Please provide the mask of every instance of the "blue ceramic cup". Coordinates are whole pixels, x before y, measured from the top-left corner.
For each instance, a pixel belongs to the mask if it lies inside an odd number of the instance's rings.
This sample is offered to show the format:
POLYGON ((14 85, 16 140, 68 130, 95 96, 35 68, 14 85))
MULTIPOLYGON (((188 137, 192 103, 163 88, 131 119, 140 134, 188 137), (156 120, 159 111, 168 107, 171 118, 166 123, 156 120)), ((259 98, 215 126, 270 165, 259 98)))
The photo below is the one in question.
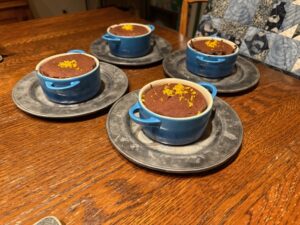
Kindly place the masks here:
POLYGON ((130 107, 129 112, 130 118, 136 123, 142 126, 142 129, 146 136, 158 142, 170 145, 185 145, 197 141, 202 135, 205 130, 212 112, 213 100, 217 93, 217 89, 211 84, 203 82, 198 84, 190 81, 174 78, 164 78, 166 79, 157 80, 146 85, 140 90, 138 100, 135 104, 130 107), (143 94, 151 88, 160 85, 171 84, 173 83, 177 84, 180 83, 192 87, 202 93, 207 103, 207 108, 200 114, 190 117, 177 118, 160 115, 150 110, 143 104, 142 99, 143 94), (139 112, 139 117, 134 113, 139 112))
POLYGON ((130 58, 140 57, 145 55, 149 53, 151 49, 151 35, 155 28, 153 25, 147 25, 136 23, 123 23, 119 24, 110 26, 107 30, 107 33, 102 36, 102 39, 106 41, 108 43, 111 54, 112 54, 119 57, 130 58), (121 36, 113 34, 110 31, 111 28, 118 26, 122 26, 123 25, 136 25, 144 27, 149 31, 146 34, 137 36, 121 36))
POLYGON ((239 49, 237 45, 232 42, 222 38, 212 37, 197 37, 188 41, 187 45, 186 54, 186 66, 189 71, 194 74, 205 77, 210 78, 220 78, 225 77, 229 75, 233 72, 237 58, 239 49), (199 40, 217 40, 222 41, 230 45, 235 49, 234 53, 227 55, 211 55, 205 54, 196 50, 191 47, 191 42, 199 40))
POLYGON ((95 96, 99 92, 101 84, 100 75, 100 70, 99 61, 92 55, 88 54, 81 50, 72 50, 67 53, 60 54, 54 55, 43 60, 38 63, 36 67, 36 72, 39 82, 44 93, 49 100, 56 103, 65 104, 71 104, 85 101, 95 96), (96 65, 92 70, 82 75, 74 77, 68 78, 54 78, 48 77, 44 75, 40 72, 40 66, 49 60, 60 56, 74 54, 79 54, 77 53, 91 57, 95 61, 96 65))

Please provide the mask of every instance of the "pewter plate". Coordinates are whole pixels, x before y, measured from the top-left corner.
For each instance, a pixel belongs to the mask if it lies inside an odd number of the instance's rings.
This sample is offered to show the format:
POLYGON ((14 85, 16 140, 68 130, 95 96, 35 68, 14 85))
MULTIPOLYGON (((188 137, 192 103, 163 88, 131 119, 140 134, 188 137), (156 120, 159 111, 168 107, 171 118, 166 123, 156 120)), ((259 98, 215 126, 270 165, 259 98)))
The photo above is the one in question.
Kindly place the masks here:
POLYGON ((105 63, 100 62, 100 68, 102 87, 101 93, 89 100, 81 103, 67 105, 54 103, 48 100, 44 94, 39 84, 38 78, 36 76, 34 71, 25 76, 17 83, 13 89, 12 96, 14 103, 22 110, 30 114, 41 117, 50 118, 68 118, 81 116, 90 114, 105 108, 113 104, 117 100, 126 92, 128 85, 128 80, 126 74, 120 69, 115 66, 105 63))
POLYGON ((259 72, 254 64, 248 60, 244 58, 239 56, 236 63, 236 67, 234 72, 230 75, 226 77, 218 79, 210 79, 196 75, 188 71, 186 67, 186 57, 185 50, 177 50, 167 56, 163 61, 163 67, 166 74, 171 77, 184 79, 192 81, 197 82, 203 81, 213 83, 217 88, 219 93, 235 93, 247 90, 254 86, 258 83, 260 76, 259 72))
POLYGON ((107 119, 106 126, 109 137, 112 143, 121 154, 134 163, 141 166, 155 170, 172 173, 193 173, 206 171, 217 167, 223 164, 237 154, 241 145, 243 136, 243 130, 241 122, 235 111, 224 101, 217 97, 214 99, 214 110, 209 124, 203 136, 197 142, 183 146, 170 146, 158 143, 146 137, 142 131, 140 126, 131 121, 128 112, 129 108, 138 100, 138 90, 127 94, 118 100, 112 107, 109 112, 107 119))
POLYGON ((115 56, 110 53, 109 47, 106 41, 102 40, 101 38, 96 40, 91 44, 90 49, 91 53, 96 56, 99 60, 118 65, 129 66, 142 66, 152 64, 160 61, 169 54, 172 50, 170 43, 161 37, 156 35, 152 35, 151 44, 152 45, 152 49, 150 53, 142 57, 134 58, 124 58, 115 56))
POLYGON ((52 216, 48 216, 44 218, 43 218, 34 224, 32 225, 62 225, 61 223, 56 217, 52 216))

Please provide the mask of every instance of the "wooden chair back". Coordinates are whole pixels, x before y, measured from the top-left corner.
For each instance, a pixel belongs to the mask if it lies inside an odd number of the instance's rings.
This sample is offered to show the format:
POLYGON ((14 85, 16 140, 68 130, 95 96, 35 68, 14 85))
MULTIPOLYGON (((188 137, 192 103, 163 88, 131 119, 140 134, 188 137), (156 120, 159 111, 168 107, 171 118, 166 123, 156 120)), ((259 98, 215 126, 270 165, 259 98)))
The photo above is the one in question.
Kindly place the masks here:
POLYGON ((184 36, 186 36, 187 32, 188 22, 189 6, 190 4, 199 3, 207 2, 209 0, 183 0, 181 9, 180 18, 179 33, 183 35, 184 36))

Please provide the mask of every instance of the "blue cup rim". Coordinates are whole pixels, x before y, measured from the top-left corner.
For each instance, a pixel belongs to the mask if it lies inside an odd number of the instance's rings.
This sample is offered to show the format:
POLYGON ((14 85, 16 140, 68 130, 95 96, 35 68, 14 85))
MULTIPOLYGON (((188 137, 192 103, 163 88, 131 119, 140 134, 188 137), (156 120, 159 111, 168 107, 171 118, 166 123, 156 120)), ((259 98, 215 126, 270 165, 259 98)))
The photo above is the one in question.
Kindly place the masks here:
POLYGON ((182 79, 174 78, 166 78, 162 79, 156 80, 147 84, 141 88, 139 92, 138 101, 142 108, 155 117, 156 117, 171 121, 185 121, 197 119, 204 116, 212 110, 213 102, 213 98, 209 91, 204 87, 197 83, 190 81, 182 79), (152 111, 145 106, 142 101, 142 96, 145 92, 145 91, 149 90, 151 86, 156 86, 164 84, 169 84, 172 83, 180 83, 194 88, 201 92, 201 93, 205 98, 205 99, 208 104, 207 108, 201 113, 200 114, 188 117, 171 117, 158 114, 152 111))
POLYGON ((138 38, 150 35, 152 32, 151 28, 148 26, 151 24, 147 25, 139 23, 129 22, 127 23, 121 23, 112 25, 107 28, 107 33, 112 36, 124 38, 128 39, 137 38, 138 38), (113 34, 109 31, 111 28, 122 25, 126 25, 125 24, 137 25, 145 27, 147 30, 148 28, 148 33, 142 35, 134 36, 124 36, 113 34))
POLYGON ((214 37, 208 36, 204 37, 200 36, 202 37, 197 37, 190 39, 187 43, 187 47, 192 51, 197 54, 205 55, 206 56, 216 58, 220 58, 220 57, 224 58, 231 57, 237 54, 238 54, 239 48, 236 44, 231 41, 228 40, 223 38, 218 37, 214 37), (212 39, 221 41, 221 40, 225 42, 226 43, 230 44, 231 46, 236 48, 234 53, 233 53, 226 55, 211 55, 203 53, 194 49, 190 46, 190 43, 195 40, 212 40, 212 39))
POLYGON ((38 76, 40 76, 49 80, 56 81, 70 81, 76 78, 81 78, 89 75, 98 69, 99 69, 100 65, 100 64, 97 58, 94 56, 90 54, 86 53, 68 52, 67 53, 63 53, 50 56, 40 61, 36 66, 35 71, 36 71, 38 76), (55 78, 44 75, 39 71, 41 65, 50 60, 51 59, 61 56, 65 55, 69 55, 72 54, 83 54, 89 57, 93 58, 96 64, 96 66, 90 71, 84 74, 77 76, 65 78, 55 78))

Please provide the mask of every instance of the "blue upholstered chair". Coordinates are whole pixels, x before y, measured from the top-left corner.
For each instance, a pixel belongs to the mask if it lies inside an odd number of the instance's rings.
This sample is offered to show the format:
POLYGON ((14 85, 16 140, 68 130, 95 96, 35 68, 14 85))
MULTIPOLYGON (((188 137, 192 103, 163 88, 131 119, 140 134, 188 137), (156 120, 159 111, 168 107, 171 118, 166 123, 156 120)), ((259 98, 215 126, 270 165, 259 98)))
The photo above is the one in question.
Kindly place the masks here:
MULTIPOLYGON (((219 36, 230 40, 236 43, 240 48, 239 54, 249 57, 287 72, 300 78, 300 0, 221 0, 208 0, 207 11, 200 19, 195 36, 219 36)), ((203 2, 203 0, 184 0, 182 5, 197 2, 203 2)), ((182 30, 185 28, 181 25, 182 30)))

